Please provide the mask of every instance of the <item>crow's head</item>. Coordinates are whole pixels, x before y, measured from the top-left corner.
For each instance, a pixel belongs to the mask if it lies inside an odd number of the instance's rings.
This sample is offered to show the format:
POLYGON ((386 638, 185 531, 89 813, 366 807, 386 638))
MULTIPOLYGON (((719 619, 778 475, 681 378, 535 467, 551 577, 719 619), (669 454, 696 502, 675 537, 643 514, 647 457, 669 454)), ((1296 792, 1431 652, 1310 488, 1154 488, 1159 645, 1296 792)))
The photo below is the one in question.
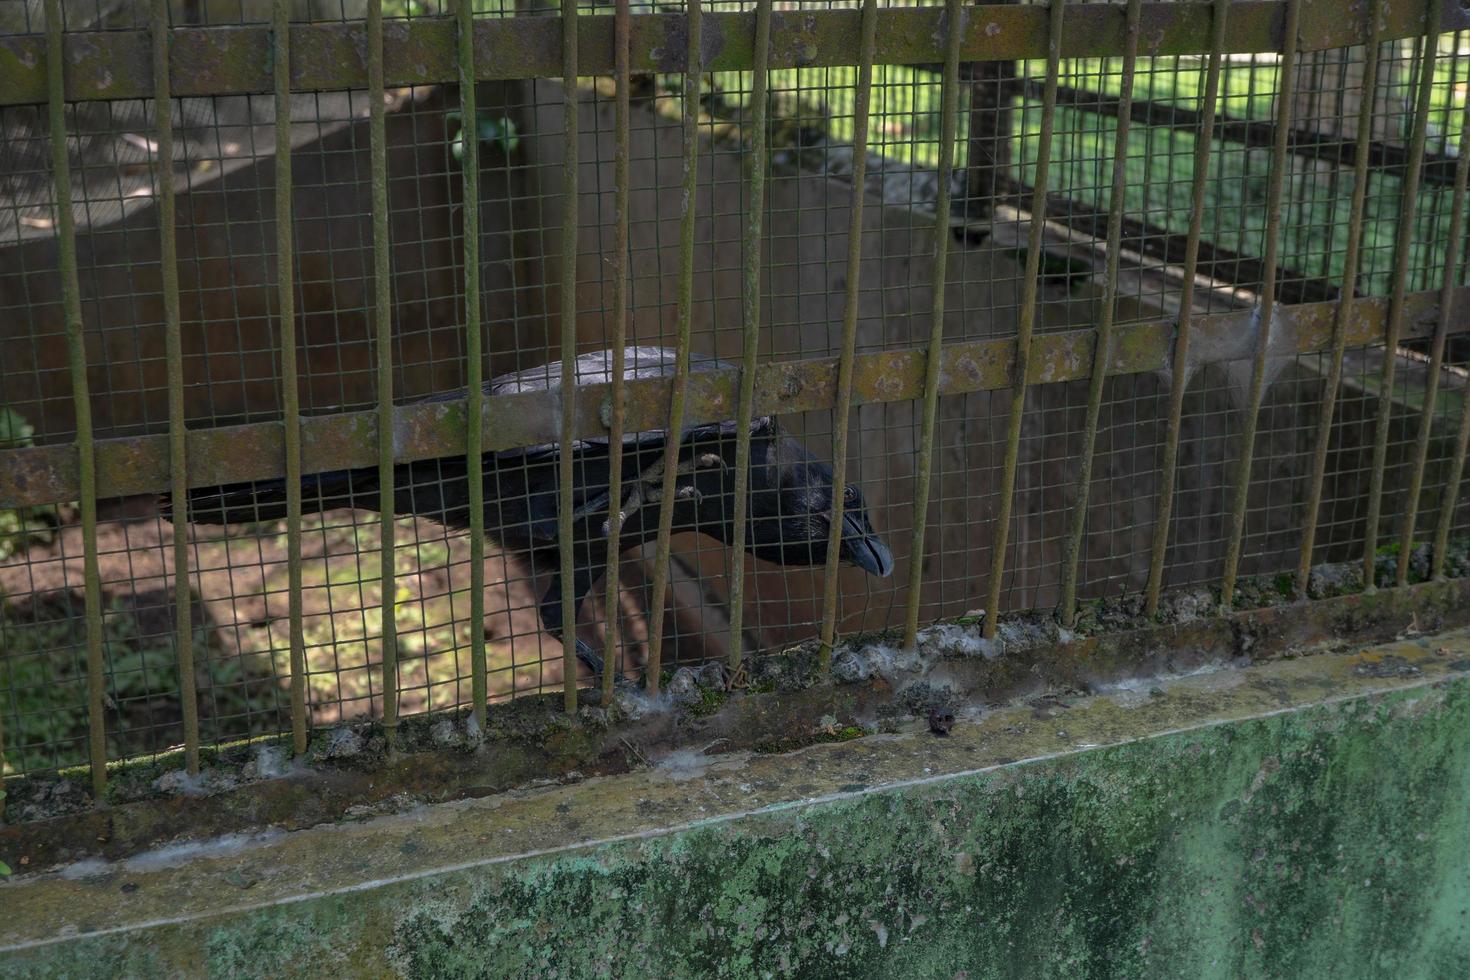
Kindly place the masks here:
MULTIPOLYGON (((814 457, 802 445, 772 426, 771 438, 764 444, 762 453, 752 452, 750 515, 746 547, 755 557, 786 565, 820 565, 826 560, 834 497, 833 473, 830 466, 814 457)), ((860 567, 879 577, 888 577, 893 571, 892 553, 871 525, 861 491, 850 483, 842 488, 842 526, 840 562, 860 567)))

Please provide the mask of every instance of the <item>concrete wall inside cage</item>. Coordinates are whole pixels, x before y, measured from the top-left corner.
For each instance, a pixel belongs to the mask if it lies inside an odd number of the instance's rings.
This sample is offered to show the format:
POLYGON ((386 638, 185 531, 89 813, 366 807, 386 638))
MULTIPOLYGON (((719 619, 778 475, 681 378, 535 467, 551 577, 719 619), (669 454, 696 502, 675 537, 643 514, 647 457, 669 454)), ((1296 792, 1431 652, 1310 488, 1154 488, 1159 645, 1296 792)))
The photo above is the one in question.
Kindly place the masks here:
MULTIPOLYGON (((187 413, 194 425, 274 418, 279 410, 271 156, 182 182, 178 213, 187 413)), ((313 412, 370 405, 374 400, 366 104, 358 97, 341 120, 293 148, 303 407, 313 412)), ((487 347, 492 372, 531 366, 557 356, 562 89, 555 81, 482 85, 481 109, 513 118, 522 137, 510 153, 491 143, 483 148, 481 272, 487 347)), ((444 116, 458 103, 450 89, 397 95, 388 123, 397 393, 405 398, 458 387, 463 380, 460 182, 444 116)), ((102 437, 163 430, 167 420, 155 211, 143 205, 112 224, 83 226, 79 243, 94 411, 102 437)), ((851 185, 828 176, 777 166, 769 181, 763 262, 762 359, 831 355, 839 350, 851 185)), ((959 614, 980 605, 986 590, 1009 392, 941 398, 935 485, 925 552, 924 617, 959 614)), ((1146 374, 1107 381, 1082 576, 1084 595, 1140 588, 1146 572, 1167 401, 1166 379, 1146 374)), ((1074 487, 1087 382, 1036 387, 1027 401, 1006 597, 1009 608, 1055 602, 1062 545, 1074 487)), ((1218 574, 1242 418, 1244 364, 1196 371, 1185 403, 1184 436, 1169 576, 1173 582, 1210 581, 1218 574)), ((66 439, 72 427, 53 237, 35 237, 7 250, 0 282, 1 342, 8 353, 0 400, 27 416, 45 439, 66 439)), ((1321 385, 1320 375, 1307 362, 1282 364, 1266 394, 1256 455, 1243 572, 1294 568, 1321 385)), ((677 322, 680 124, 641 103, 632 112, 633 342, 672 344, 677 322)), ((918 405, 864 405, 854 410, 853 472, 899 561, 887 584, 844 571, 843 630, 898 623, 910 555, 918 405)), ((858 331, 859 351, 926 344, 932 298, 932 218, 904 204, 867 199, 858 331)), ((701 144, 693 327, 696 348, 732 358, 740 352, 740 245, 746 210, 742 155, 730 145, 701 144)), ((578 336, 585 350, 604 346, 612 325, 613 105, 588 93, 581 102, 578 336)), ((1016 331, 1020 268, 995 241, 950 243, 945 341, 1010 336, 1016 331)), ((728 555, 686 539, 674 577, 674 657, 719 656, 728 640, 722 606, 728 555)), ((1375 399, 1349 396, 1341 404, 1321 540, 1329 549, 1360 539, 1375 399)), ((820 576, 814 572, 756 568, 749 642, 772 646, 808 635, 819 617, 820 576)), ((1098 291, 1047 287, 1038 330, 1091 325, 1098 291)), ((1400 409, 1390 438, 1387 515, 1396 515, 1417 413, 1400 409)), ((830 415, 814 413, 785 421, 822 455, 830 444, 830 415)), ((522 617, 512 630, 534 629, 532 585, 517 581, 499 602, 522 617)), ((589 640, 601 610, 583 616, 589 640)), ((637 591, 641 562, 625 576, 637 591)))

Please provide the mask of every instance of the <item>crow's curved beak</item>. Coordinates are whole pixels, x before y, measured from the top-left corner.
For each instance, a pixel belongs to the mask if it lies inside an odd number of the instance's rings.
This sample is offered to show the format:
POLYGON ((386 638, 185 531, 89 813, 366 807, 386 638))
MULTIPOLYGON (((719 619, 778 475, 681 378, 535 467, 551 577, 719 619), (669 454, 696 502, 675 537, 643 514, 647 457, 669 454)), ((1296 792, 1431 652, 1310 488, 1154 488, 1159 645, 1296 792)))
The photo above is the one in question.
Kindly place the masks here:
POLYGON ((862 527, 853 515, 844 512, 843 519, 842 557, 847 562, 857 566, 878 577, 885 578, 892 574, 894 564, 891 552, 886 544, 870 529, 862 527))

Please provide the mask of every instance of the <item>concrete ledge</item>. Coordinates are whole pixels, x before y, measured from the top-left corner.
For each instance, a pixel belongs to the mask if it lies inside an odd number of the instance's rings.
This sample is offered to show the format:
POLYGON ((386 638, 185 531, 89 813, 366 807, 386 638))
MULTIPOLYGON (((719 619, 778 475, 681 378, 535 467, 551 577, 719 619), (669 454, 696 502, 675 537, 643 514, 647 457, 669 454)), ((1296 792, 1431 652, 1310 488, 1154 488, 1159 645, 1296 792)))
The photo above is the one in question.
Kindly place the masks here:
POLYGON ((1470 971, 1470 632, 1453 632, 1346 654, 1328 654, 1129 686, 1075 703, 1051 697, 961 720, 948 738, 915 730, 777 755, 677 753, 651 769, 296 832, 237 837, 12 879, 0 887, 0 972, 8 976, 397 974, 423 976, 839 975, 996 976, 1012 974, 1446 976, 1470 971))

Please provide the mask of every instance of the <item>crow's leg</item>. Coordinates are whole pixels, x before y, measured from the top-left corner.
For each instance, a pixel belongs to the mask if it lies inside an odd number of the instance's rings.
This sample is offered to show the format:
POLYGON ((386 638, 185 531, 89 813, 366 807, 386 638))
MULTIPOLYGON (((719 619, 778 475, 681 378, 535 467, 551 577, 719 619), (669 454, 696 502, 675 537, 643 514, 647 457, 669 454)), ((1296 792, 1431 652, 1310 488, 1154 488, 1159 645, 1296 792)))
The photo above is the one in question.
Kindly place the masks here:
MULTIPOLYGON (((661 459, 641 473, 632 486, 625 501, 620 509, 620 523, 624 523, 631 516, 645 503, 656 503, 662 499, 661 481, 665 462, 661 459)), ((721 455, 713 453, 705 453, 681 463, 675 470, 675 475, 692 475, 696 470, 718 466, 729 469, 721 455)), ((699 500, 700 494, 696 487, 692 484, 677 489, 676 498, 699 500)), ((610 534, 610 522, 604 522, 603 535, 610 534)))
MULTIPOLYGON (((562 576, 559 571, 553 577, 551 584, 540 605, 540 615, 544 629, 559 640, 563 638, 564 623, 562 606, 563 592, 562 576)), ((583 600, 596 580, 602 573, 605 560, 592 558, 587 564, 575 568, 572 586, 574 593, 574 617, 579 610, 583 600)), ((585 663, 594 676, 600 676, 605 665, 601 656, 584 641, 577 637, 575 641, 578 659, 585 663)), ((568 628, 575 630, 575 620, 568 628)))

